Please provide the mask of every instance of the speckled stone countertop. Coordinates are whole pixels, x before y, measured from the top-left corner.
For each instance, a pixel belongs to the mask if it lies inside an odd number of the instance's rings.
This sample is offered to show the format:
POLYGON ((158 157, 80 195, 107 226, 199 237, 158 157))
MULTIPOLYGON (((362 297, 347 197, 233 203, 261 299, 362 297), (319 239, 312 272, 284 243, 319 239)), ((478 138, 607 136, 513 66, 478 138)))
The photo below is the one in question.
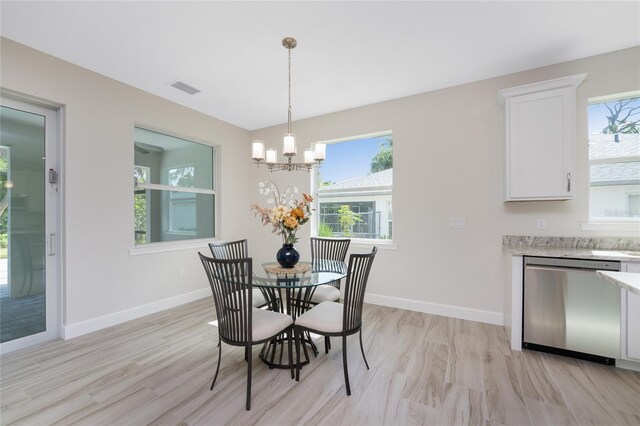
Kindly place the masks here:
POLYGON ((518 256, 532 256, 589 259, 617 260, 618 261, 640 263, 640 239, 634 238, 619 238, 599 237, 595 238, 573 237, 544 237, 522 236, 503 236, 503 246, 510 254, 518 256))
POLYGON ((640 295, 640 273, 630 272, 601 271, 597 271, 596 274, 607 281, 613 284, 623 288, 633 293, 640 295))

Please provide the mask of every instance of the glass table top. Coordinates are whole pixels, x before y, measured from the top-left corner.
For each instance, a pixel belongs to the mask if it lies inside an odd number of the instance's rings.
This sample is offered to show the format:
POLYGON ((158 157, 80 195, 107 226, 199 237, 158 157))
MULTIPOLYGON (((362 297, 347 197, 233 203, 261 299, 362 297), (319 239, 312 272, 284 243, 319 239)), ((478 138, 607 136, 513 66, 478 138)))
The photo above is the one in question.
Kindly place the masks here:
POLYGON ((347 271, 347 267, 346 262, 320 259, 313 262, 303 261, 298 262, 294 270, 288 271, 280 269, 276 261, 262 262, 254 262, 253 267, 253 286, 258 287, 310 287, 329 283, 346 277, 347 271), (295 271, 303 270, 299 272, 295 271))

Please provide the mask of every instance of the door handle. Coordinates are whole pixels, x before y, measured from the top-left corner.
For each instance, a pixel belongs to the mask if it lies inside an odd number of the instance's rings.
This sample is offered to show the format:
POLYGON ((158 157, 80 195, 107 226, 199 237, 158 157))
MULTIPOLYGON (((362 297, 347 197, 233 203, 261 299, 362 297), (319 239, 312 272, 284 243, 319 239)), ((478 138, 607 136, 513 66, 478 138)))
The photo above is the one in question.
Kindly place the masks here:
POLYGON ((48 247, 48 256, 55 255, 55 241, 56 241, 55 237, 55 233, 51 233, 49 236, 48 247))
POLYGON ((567 192, 570 192, 571 190, 571 173, 567 173, 567 192))

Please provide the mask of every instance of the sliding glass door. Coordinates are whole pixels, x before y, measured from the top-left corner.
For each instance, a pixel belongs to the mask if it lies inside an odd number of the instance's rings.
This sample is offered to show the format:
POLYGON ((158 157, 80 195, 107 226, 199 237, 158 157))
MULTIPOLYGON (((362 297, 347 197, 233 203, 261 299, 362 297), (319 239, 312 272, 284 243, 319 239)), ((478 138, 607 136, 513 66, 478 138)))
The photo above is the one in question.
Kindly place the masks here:
POLYGON ((58 334, 58 318, 57 241, 56 237, 58 188, 56 170, 56 111, 3 98, 0 113, 0 351, 6 352, 56 338, 58 334))

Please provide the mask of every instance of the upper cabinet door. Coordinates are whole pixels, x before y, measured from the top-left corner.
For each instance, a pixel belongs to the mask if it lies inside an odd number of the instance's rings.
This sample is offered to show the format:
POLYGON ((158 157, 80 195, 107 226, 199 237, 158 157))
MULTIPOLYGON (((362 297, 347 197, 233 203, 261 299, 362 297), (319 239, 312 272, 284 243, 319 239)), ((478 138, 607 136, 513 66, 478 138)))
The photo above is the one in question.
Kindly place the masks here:
POLYGON ((505 102, 506 118, 506 201, 543 200, 565 200, 573 198, 575 185, 573 181, 575 136, 575 88, 585 76, 581 75, 508 89, 500 91, 501 99, 505 102))

